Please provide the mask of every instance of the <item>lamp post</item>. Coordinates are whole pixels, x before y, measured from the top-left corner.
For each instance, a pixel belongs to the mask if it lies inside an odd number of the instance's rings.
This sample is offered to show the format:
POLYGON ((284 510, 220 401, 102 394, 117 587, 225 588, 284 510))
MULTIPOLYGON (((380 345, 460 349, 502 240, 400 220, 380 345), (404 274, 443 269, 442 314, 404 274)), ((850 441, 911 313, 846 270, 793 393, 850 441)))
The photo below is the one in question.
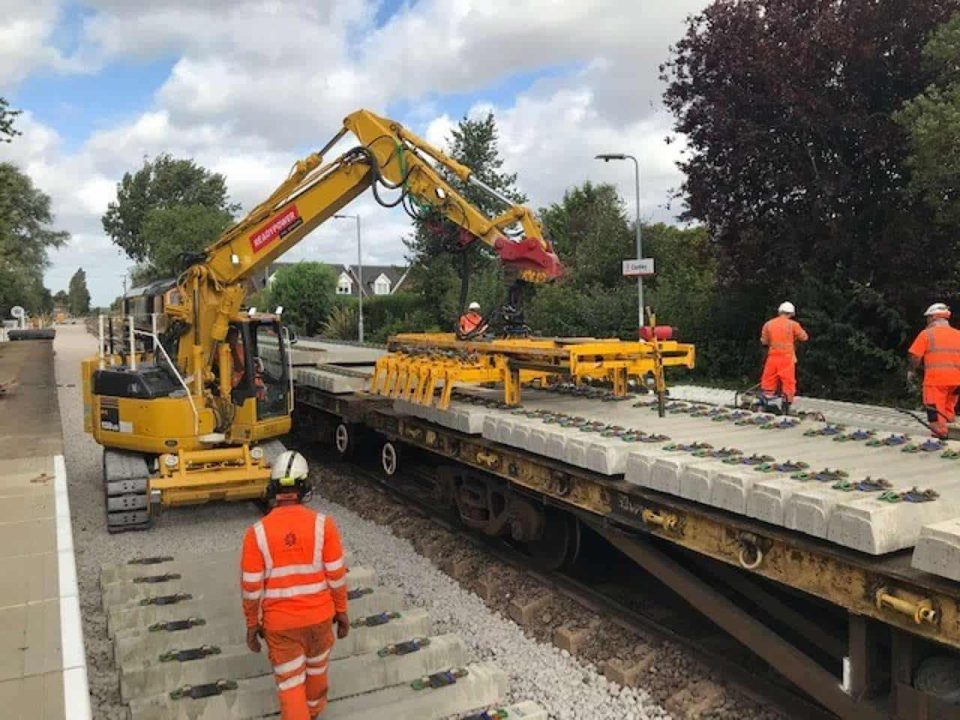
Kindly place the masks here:
POLYGON ((359 214, 336 214, 332 217, 336 219, 354 219, 356 222, 357 242, 358 276, 358 339, 361 344, 364 340, 363 301, 363 275, 362 254, 361 231, 361 220, 359 214))
MULTIPOLYGON (((606 153, 596 155, 596 159, 602 160, 606 162, 613 160, 632 160, 635 166, 636 217, 635 219, 636 237, 636 248, 638 260, 642 258, 642 243, 640 213, 640 173, 638 160, 632 155, 620 153, 606 153)), ((638 276, 638 314, 639 322, 638 329, 644 326, 644 303, 643 280, 643 276, 638 276)))

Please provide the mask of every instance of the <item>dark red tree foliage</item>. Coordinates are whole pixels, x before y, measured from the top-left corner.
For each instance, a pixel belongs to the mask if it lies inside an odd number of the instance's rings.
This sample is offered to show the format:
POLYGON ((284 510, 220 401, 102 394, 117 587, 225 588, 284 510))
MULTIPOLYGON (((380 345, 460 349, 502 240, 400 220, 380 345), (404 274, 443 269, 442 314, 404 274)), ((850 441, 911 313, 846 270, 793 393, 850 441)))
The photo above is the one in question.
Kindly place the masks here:
POLYGON ((880 291, 899 311, 912 312, 936 293, 957 290, 943 286, 958 255, 956 239, 930 230, 929 211, 905 192, 907 147, 904 132, 890 117, 906 101, 920 93, 932 79, 921 63, 921 50, 931 31, 960 10, 959 0, 719 0, 689 21, 688 30, 661 69, 668 86, 664 100, 676 118, 676 130, 688 138, 688 152, 680 167, 687 174, 682 190, 687 218, 705 222, 719 247, 723 281, 730 287, 753 288, 772 297, 799 285, 801 276, 830 277, 836 274, 880 291))

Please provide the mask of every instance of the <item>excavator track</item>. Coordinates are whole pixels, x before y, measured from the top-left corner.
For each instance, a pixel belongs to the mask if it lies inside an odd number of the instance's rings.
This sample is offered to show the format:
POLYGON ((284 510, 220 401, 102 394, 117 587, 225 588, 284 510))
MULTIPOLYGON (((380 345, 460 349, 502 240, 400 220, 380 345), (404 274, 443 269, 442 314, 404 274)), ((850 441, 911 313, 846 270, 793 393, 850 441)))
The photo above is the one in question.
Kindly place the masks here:
POLYGON ((138 453, 127 452, 104 448, 103 456, 103 476, 107 529, 111 534, 120 532, 149 529, 152 524, 150 509, 149 486, 150 469, 146 457, 138 453))

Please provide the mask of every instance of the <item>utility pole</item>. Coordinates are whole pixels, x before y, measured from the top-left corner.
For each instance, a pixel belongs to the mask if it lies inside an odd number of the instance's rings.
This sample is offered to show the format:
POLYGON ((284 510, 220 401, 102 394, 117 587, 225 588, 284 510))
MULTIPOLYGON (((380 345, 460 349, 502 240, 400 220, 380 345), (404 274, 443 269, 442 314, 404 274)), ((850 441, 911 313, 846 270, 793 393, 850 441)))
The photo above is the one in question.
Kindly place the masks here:
POLYGON ((357 271, 358 283, 358 339, 360 343, 364 342, 363 298, 364 287, 363 282, 362 246, 361 235, 361 219, 359 214, 336 214, 332 217, 336 219, 354 219, 356 222, 358 273, 357 271))
MULTIPOLYGON (((607 162, 614 160, 632 160, 635 166, 635 193, 636 203, 635 226, 637 260, 642 259, 642 236, 640 214, 640 173, 638 160, 632 155, 621 153, 606 153, 597 155, 596 158, 607 162)), ((638 328, 645 326, 644 315, 644 302, 643 277, 638 275, 638 328)))

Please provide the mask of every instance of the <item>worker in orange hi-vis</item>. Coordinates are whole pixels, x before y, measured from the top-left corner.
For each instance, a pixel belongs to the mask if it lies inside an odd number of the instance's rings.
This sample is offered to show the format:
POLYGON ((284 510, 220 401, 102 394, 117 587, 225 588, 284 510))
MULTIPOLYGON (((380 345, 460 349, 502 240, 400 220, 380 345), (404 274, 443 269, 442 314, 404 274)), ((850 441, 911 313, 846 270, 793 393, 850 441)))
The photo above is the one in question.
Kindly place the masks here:
POLYGON ((761 389, 767 396, 775 396, 779 393, 783 398, 786 411, 796 395, 796 343, 808 341, 808 335, 799 323, 793 319, 796 311, 792 302, 783 302, 778 309, 778 316, 766 322, 763 326, 761 334, 761 344, 768 348, 760 385, 761 389))
POLYGON ((919 333, 909 349, 909 359, 908 380, 913 382, 917 369, 922 365, 923 373, 922 399, 933 436, 944 439, 948 436, 949 424, 954 424, 960 384, 960 331, 950 326, 951 311, 944 303, 935 303, 925 311, 926 328, 919 333))
POLYGON ((334 643, 333 624, 337 625, 337 637, 341 639, 348 635, 346 571, 339 533, 332 519, 316 512, 302 504, 311 491, 306 460, 298 453, 287 450, 273 462, 267 495, 276 504, 270 513, 247 530, 243 543, 241 570, 242 603, 247 625, 247 645, 252 652, 261 652, 259 637, 264 637, 277 684, 282 720, 308 720, 318 717, 326 708, 328 683, 327 672, 330 652, 334 643))
POLYGON ((460 316, 458 324, 458 334, 461 336, 475 336, 486 332, 487 326, 480 312, 481 307, 479 303, 475 302, 471 302, 468 307, 468 311, 460 316))

